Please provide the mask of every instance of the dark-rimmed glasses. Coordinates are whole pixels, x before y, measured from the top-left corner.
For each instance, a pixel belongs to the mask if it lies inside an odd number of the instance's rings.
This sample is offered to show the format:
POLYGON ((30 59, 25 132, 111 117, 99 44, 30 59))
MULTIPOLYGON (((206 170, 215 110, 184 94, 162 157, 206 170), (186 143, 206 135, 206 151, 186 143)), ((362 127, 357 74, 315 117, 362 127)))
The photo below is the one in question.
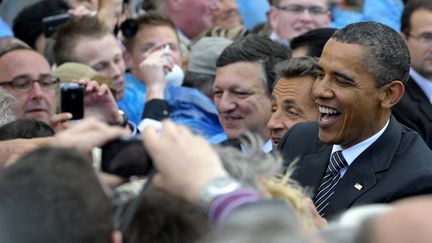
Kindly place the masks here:
POLYGON ((0 86, 7 86, 11 87, 16 91, 22 92, 26 92, 32 89, 33 85, 33 83, 38 82, 41 88, 46 90, 54 88, 59 82, 59 78, 49 75, 40 75, 39 79, 35 80, 34 80, 30 77, 26 75, 22 75, 24 76, 18 76, 13 78, 12 80, 0 82, 0 86))

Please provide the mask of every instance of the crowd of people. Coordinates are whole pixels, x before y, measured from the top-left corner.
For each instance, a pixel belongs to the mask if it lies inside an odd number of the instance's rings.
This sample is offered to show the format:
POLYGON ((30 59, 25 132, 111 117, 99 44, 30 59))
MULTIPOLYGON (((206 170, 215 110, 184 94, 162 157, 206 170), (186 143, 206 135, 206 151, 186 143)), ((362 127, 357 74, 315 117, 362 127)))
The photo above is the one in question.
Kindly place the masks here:
POLYGON ((429 242, 432 238, 429 228, 432 212, 432 27, 432 2, 428 0, 337 1, 332 0, 40 0, 23 3, 2 0, 0 7, 22 6, 9 21, 11 13, 0 17, 0 243, 52 242, 82 242, 127 243, 150 242, 193 242, 400 243, 429 242), (65 102, 63 88, 72 83, 82 92, 65 102), (64 110, 65 103, 82 112, 83 118, 64 110), (347 9, 348 3, 356 2, 361 10, 347 9))

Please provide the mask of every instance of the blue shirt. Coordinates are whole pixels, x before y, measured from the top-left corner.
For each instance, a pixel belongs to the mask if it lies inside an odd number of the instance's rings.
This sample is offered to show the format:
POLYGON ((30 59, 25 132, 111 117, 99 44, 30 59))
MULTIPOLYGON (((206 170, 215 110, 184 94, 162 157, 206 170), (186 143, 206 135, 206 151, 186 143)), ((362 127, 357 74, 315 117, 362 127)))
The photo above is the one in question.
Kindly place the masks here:
POLYGON ((365 0, 363 6, 363 21, 374 21, 382 23, 387 25, 397 31, 400 31, 400 20, 404 6, 402 0, 365 0))
POLYGON ((373 21, 381 23, 387 25, 397 31, 400 31, 400 20, 404 6, 402 0, 364 0, 363 7, 363 12, 360 13, 342 9, 337 7, 332 8, 332 14, 334 19, 332 23, 332 27, 337 28, 341 28, 349 24, 362 21, 373 21))
POLYGON ((267 13, 270 9, 270 6, 267 0, 237 0, 237 4, 239 9, 240 14, 243 20, 244 24, 249 30, 253 28, 258 24, 267 22, 267 13))
MULTIPOLYGON (((219 122, 216 108, 210 99, 199 91, 195 89, 184 87, 178 87, 168 84, 165 93, 165 99, 170 106, 170 117, 175 123, 184 125, 190 128, 193 133, 201 135, 207 138, 220 133, 224 131, 223 130, 219 122)), ((126 114, 129 120, 137 124, 140 122, 143 114, 146 97, 146 85, 142 83, 139 79, 129 72, 125 77, 126 87, 124 97, 122 100, 118 101, 118 105, 126 114)))
POLYGON ((5 23, 1 17, 0 18, 0 38, 5 37, 7 36, 12 37, 13 35, 11 28, 5 23))

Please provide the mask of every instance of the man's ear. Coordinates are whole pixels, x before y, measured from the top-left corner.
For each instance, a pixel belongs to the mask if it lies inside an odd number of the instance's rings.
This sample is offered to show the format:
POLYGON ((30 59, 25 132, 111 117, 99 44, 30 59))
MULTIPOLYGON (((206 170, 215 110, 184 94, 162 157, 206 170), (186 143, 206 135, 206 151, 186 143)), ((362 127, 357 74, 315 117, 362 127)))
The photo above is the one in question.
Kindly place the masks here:
POLYGON ((397 104, 403 95, 405 90, 404 85, 401 81, 397 80, 396 80, 384 85, 379 89, 382 89, 381 103, 381 107, 389 109, 393 107, 393 106, 397 104))
POLYGON ((268 13, 268 23, 272 30, 273 30, 277 27, 276 24, 277 26, 278 10, 277 11, 276 7, 272 6, 271 7, 268 13))
POLYGON ((119 230, 115 230, 112 232, 111 239, 111 243, 122 243, 122 234, 119 230))

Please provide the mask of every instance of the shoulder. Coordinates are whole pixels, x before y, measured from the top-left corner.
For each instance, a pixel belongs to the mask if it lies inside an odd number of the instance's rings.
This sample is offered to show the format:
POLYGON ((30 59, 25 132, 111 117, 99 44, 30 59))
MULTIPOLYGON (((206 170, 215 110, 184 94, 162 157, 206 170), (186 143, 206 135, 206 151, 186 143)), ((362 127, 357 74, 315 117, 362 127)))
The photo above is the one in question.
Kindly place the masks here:
POLYGON ((294 144, 298 145, 294 147, 303 146, 310 144, 315 143, 318 137, 318 135, 319 127, 317 122, 301 122, 291 127, 282 139, 278 146, 278 150, 283 150, 289 147, 293 147, 292 145, 294 144))
POLYGON ((317 122, 301 122, 292 127, 283 138, 278 145, 277 149, 281 154, 283 158, 286 163, 293 160, 299 156, 301 157, 307 154, 314 154, 323 144, 319 141, 318 136, 318 132, 319 128, 317 122))

